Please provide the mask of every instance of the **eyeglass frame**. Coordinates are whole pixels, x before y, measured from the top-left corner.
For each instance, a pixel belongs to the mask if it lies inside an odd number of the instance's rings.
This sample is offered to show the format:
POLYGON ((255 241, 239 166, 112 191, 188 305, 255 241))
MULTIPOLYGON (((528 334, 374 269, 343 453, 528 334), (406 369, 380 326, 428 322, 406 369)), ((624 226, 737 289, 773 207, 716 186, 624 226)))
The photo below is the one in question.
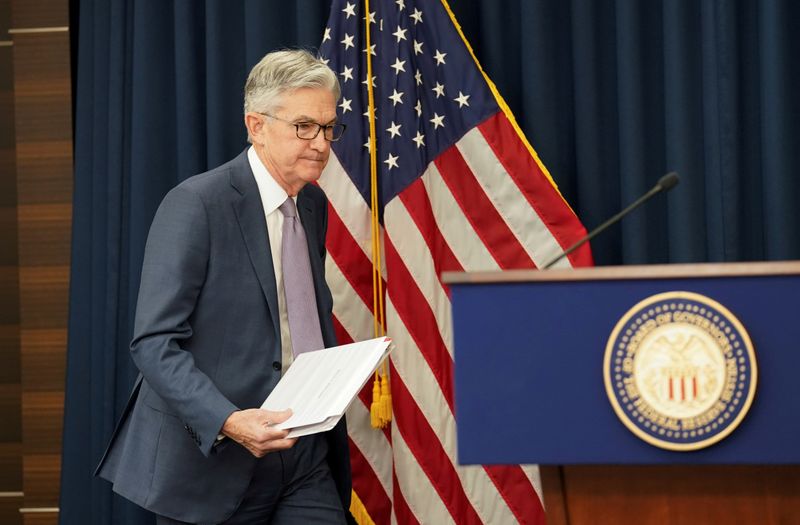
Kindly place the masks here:
POLYGON ((327 137, 325 132, 323 132, 323 138, 329 142, 335 142, 341 139, 347 126, 345 124, 337 122, 336 123, 323 125, 313 121, 293 122, 267 113, 259 112, 254 112, 260 115, 274 119, 291 125, 295 127, 297 138, 303 140, 313 140, 317 138, 321 130, 326 129, 324 130, 330 129, 332 134, 336 126, 341 127, 341 133, 336 139, 330 139, 327 137), (310 137, 300 137, 300 125, 316 125, 318 130, 310 137))

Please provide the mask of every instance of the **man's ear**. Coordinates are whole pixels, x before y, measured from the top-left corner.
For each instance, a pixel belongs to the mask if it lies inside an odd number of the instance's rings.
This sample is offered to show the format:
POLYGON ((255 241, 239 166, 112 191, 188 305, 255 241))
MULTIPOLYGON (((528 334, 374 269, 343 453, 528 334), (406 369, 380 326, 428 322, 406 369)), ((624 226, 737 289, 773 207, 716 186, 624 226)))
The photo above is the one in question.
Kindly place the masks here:
POLYGON ((244 117, 245 123, 249 136, 253 142, 260 143, 262 142, 262 138, 264 125, 264 120, 262 116, 251 112, 247 112, 244 117))

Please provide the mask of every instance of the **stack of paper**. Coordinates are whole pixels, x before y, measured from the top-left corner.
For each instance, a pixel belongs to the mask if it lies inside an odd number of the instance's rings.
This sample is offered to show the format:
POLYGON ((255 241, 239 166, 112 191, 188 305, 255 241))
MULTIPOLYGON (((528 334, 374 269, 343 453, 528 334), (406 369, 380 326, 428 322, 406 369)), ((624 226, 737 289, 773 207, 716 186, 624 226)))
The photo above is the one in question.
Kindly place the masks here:
POLYGON ((391 339, 384 337, 305 353, 298 356, 262 405, 263 409, 277 411, 289 408, 294 412, 289 419, 275 426, 281 429, 290 429, 290 438, 326 431, 334 427, 344 414, 349 405, 389 352, 391 339))

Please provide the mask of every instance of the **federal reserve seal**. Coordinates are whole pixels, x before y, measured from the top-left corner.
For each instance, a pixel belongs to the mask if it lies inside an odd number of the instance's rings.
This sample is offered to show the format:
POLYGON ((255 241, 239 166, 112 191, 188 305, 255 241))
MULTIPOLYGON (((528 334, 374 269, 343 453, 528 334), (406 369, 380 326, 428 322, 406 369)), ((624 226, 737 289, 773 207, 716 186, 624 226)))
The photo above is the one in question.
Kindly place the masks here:
POLYGON ((648 443, 668 450, 685 451, 701 449, 722 440, 734 430, 746 415, 754 397, 757 380, 757 367, 752 343, 742 324, 730 311, 712 299, 695 293, 675 291, 654 295, 638 303, 619 320, 608 341, 604 362, 604 377, 607 393, 615 412, 628 429, 648 443))

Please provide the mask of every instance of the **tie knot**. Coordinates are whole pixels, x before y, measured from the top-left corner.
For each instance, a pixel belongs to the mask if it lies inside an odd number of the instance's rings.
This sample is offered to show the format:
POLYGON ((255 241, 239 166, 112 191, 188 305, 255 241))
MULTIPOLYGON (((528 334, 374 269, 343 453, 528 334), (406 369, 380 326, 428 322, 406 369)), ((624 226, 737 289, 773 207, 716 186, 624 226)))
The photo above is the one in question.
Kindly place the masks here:
POLYGON ((297 214, 296 205, 294 201, 290 196, 280 205, 279 209, 283 213, 284 217, 292 217, 290 218, 296 217, 297 214))

